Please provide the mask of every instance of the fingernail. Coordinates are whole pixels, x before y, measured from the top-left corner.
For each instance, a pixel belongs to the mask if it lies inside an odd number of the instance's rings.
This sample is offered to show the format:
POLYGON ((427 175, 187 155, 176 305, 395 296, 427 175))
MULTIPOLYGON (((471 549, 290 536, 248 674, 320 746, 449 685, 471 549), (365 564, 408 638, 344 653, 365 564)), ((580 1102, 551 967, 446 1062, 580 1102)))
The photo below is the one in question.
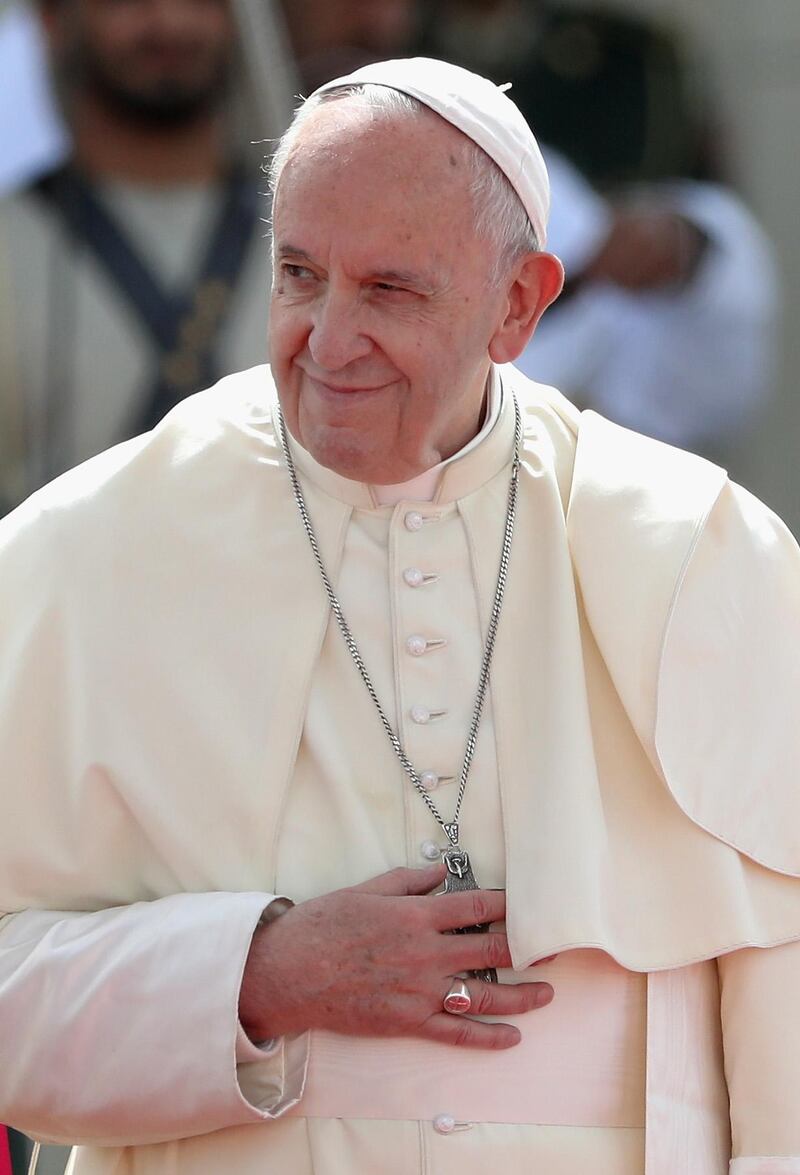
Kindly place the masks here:
POLYGON ((521 1042, 522 1036, 520 1030, 510 1025, 505 1025, 507 1031, 502 1034, 500 1048, 510 1048, 516 1046, 521 1042))
POLYGON ((539 1008, 548 1005, 554 997, 554 989, 550 984, 542 983, 537 986, 536 999, 536 1007, 539 1008))

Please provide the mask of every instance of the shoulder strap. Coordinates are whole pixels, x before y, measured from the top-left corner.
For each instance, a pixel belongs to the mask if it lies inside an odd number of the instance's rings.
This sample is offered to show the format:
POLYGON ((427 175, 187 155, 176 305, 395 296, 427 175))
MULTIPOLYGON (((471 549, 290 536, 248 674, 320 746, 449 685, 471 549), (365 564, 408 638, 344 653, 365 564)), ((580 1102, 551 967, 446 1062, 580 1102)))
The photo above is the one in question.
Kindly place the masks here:
POLYGON ((246 259, 248 247, 258 222, 257 191, 238 171, 231 172, 218 216, 196 276, 187 288, 174 294, 166 291, 142 260, 122 228, 88 184, 75 170, 66 166, 40 179, 33 188, 62 218, 72 236, 88 248, 122 294, 154 342, 158 367, 149 395, 143 396, 143 405, 132 424, 132 433, 152 426, 170 408, 189 393, 214 382, 216 375, 216 349, 220 332, 230 308, 231 296, 246 259))

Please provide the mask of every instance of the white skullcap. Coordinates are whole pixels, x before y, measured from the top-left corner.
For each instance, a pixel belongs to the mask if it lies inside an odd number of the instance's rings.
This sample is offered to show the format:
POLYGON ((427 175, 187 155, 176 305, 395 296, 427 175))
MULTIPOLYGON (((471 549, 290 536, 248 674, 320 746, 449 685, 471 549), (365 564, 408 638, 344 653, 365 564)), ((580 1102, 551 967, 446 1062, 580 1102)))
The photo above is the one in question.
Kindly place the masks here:
POLYGON ((377 62, 361 68, 348 75, 326 83, 317 89, 312 97, 338 87, 371 84, 387 87, 409 95, 429 107, 479 145, 499 166, 518 194, 527 212, 541 247, 545 245, 550 199, 549 180, 544 160, 532 131, 518 108, 497 85, 485 78, 461 67, 439 60, 424 58, 410 58, 377 62))

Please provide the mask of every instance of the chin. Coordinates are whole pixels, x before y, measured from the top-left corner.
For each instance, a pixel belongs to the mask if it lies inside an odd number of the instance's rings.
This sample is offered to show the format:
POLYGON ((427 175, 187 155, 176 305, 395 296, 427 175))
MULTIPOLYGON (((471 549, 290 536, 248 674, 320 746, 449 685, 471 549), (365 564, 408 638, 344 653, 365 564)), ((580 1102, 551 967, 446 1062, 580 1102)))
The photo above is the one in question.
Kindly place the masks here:
POLYGON ((377 465, 347 452, 343 453, 333 447, 311 452, 317 462, 341 476, 349 480, 371 484, 393 484, 397 480, 403 480, 402 477, 395 479, 391 470, 384 465, 377 465))
POLYGON ((335 437, 326 436, 309 438, 310 443, 305 446, 318 463, 347 479, 372 484, 397 484, 415 475, 397 467, 396 461, 391 456, 384 460, 374 452, 366 453, 360 443, 361 438, 356 438, 349 445, 341 436, 335 437))

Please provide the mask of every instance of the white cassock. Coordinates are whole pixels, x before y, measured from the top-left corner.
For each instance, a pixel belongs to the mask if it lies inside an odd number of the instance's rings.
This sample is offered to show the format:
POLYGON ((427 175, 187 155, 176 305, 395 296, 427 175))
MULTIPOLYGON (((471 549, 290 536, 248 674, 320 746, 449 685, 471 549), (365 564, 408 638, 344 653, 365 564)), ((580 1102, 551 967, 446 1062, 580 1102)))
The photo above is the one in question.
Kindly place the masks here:
POLYGON ((182 403, 153 432, 99 456, 45 488, 0 524, 0 787, 0 1025, 10 1063, 0 1068, 0 1117, 41 1138, 80 1144, 69 1169, 77 1175, 299 1174, 476 1175, 490 1169, 558 1175, 706 1175, 731 1175, 800 1175, 800 857, 799 732, 800 552, 780 522, 714 465, 618 428, 504 367, 493 374, 492 415, 482 437, 420 486, 392 492, 344 480, 292 446, 324 558, 377 688, 414 764, 442 776, 435 798, 449 817, 463 750, 497 570, 513 443, 512 390, 523 408, 525 431, 517 524, 487 703, 463 810, 461 835, 482 885, 508 887, 507 928, 518 980, 532 961, 559 954, 533 974, 554 983, 554 1003, 521 1019, 523 1044, 496 1055, 410 1040, 377 1041, 317 1032, 256 1049, 237 1028, 238 986, 256 919, 276 893, 301 901, 403 864, 424 865, 442 834, 401 771, 329 612, 274 435, 274 390, 267 369, 257 367, 182 403))

